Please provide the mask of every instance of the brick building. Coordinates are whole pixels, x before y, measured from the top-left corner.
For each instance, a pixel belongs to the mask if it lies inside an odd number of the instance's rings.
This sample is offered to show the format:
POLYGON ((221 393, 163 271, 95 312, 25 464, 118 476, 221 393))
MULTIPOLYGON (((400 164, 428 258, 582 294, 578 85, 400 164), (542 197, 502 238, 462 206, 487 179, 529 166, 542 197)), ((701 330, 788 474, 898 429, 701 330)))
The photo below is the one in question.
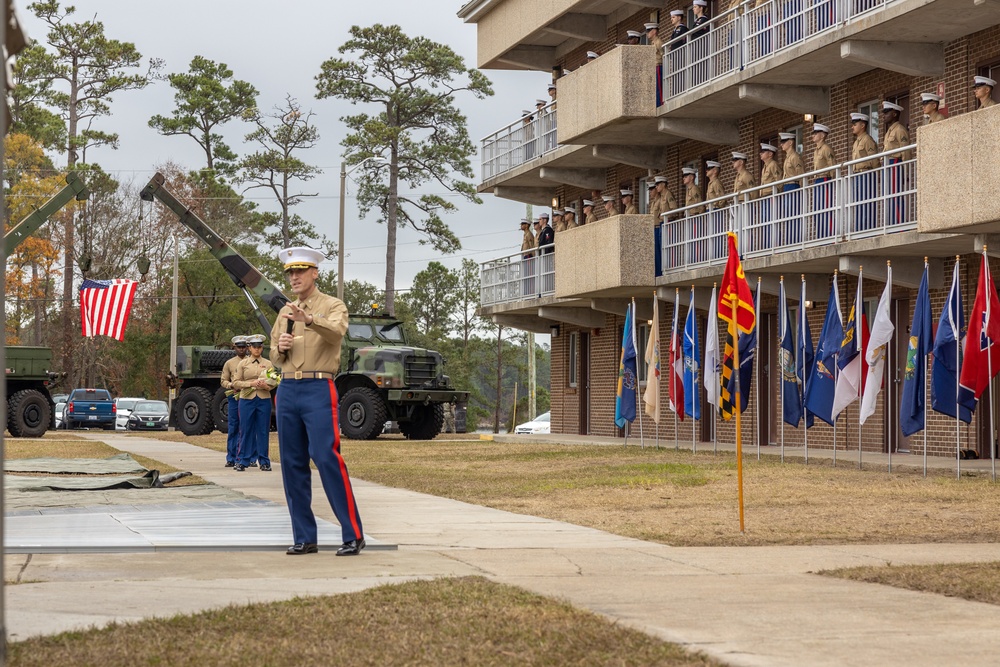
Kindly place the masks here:
MULTIPOLYGON (((662 174, 682 206, 655 222, 650 215, 599 216, 599 222, 556 233, 554 252, 526 260, 518 253, 482 264, 482 314, 512 327, 552 334, 552 432, 614 436, 614 398, 625 306, 634 297, 639 307, 640 363, 654 296, 659 299, 661 341, 668 342, 676 291, 680 293, 679 320, 685 321, 692 287, 703 349, 710 292, 724 270, 724 234, 736 232, 750 284, 760 283, 758 379, 745 418, 751 443, 758 432, 763 443, 802 445, 806 429, 782 427, 776 362, 779 331, 777 284, 784 275, 793 322, 797 320, 802 277, 807 285, 805 308, 816 344, 835 270, 844 320, 852 305, 860 271, 869 327, 886 279, 886 260, 892 260, 894 336, 876 414, 859 430, 863 450, 923 452, 923 434, 905 438, 898 427, 899 398, 915 295, 927 256, 935 328, 957 256, 967 317, 979 278, 981 249, 1000 259, 1000 201, 993 188, 1000 180, 1000 105, 980 110, 971 89, 974 75, 1000 79, 1000 4, 986 0, 784 0, 710 5, 708 31, 670 42, 669 12, 678 8, 694 19, 688 0, 471 0, 458 16, 478 26, 478 66, 484 69, 551 70, 559 100, 526 119, 518 115, 523 102, 510 100, 511 123, 483 140, 480 192, 557 209, 631 187, 641 211, 647 211, 647 184, 662 174), (777 143, 778 132, 792 132, 807 171, 794 195, 757 187, 755 201, 720 200, 712 211, 684 207, 681 167, 694 167, 703 193, 707 160, 719 160, 724 191, 733 192, 732 151, 747 153, 747 169, 760 181, 759 142, 777 143), (850 113, 870 116, 869 132, 883 152, 882 101, 898 103, 916 151, 879 154, 879 168, 862 173, 851 159, 850 113), (831 127, 828 139, 839 164, 825 185, 816 184, 811 127, 815 121, 831 127), (624 45, 626 30, 641 30, 648 22, 659 23, 664 46, 624 45), (921 92, 939 94, 946 119, 929 125, 921 109, 921 92), (587 62, 588 50, 600 56, 587 62)), ((956 441, 989 457, 989 407, 984 397, 971 425, 929 412, 927 446, 929 455, 955 456, 956 441)), ((840 415, 836 431, 818 420, 808 432, 808 446, 858 451, 858 405, 856 401, 840 415)), ((702 395, 704 419, 678 426, 681 441, 732 441, 733 425, 714 418, 702 395)), ((663 383, 660 437, 676 436, 663 383)))

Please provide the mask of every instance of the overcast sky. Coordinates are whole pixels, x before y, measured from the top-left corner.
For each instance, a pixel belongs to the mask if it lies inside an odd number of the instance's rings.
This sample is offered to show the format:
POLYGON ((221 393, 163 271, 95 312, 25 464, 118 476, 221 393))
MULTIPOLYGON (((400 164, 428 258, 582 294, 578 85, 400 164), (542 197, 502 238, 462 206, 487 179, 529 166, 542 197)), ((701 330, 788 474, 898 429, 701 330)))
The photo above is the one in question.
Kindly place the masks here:
MULTIPOLYGON (((236 78, 251 82, 260 92, 258 102, 262 110, 269 109, 291 94, 316 114, 314 120, 320 134, 320 144, 300 157, 324 171, 305 188, 320 195, 299 205, 296 211, 332 240, 337 240, 339 175, 344 129, 338 118, 358 110, 344 101, 315 99, 315 78, 323 61, 336 55, 352 25, 399 24, 410 37, 420 35, 450 46, 465 58, 467 67, 476 66, 476 27, 456 18, 461 2, 381 0, 365 2, 294 0, 279 4, 271 0, 174 0, 168 3, 115 0, 80 0, 75 3, 77 20, 96 18, 104 23, 108 37, 133 42, 144 56, 165 59, 165 73, 186 71, 195 54, 230 65, 236 78)), ((204 167, 203 152, 189 137, 162 137, 146 125, 153 114, 169 115, 174 106, 172 90, 166 81, 154 83, 145 90, 119 93, 114 100, 111 117, 102 119, 95 129, 119 133, 120 149, 103 148, 88 152, 88 158, 125 180, 147 181, 159 163, 173 162, 190 169, 204 167)), ((478 262, 519 250, 521 238, 517 220, 524 215, 525 205, 485 194, 482 206, 459 202, 459 211, 444 218, 462 241, 463 251, 443 259, 428 246, 417 245, 419 235, 410 229, 401 229, 398 240, 396 290, 408 289, 414 276, 434 258, 456 268, 466 256, 478 262)), ((469 133, 478 148, 482 137, 519 118, 521 109, 531 108, 535 99, 546 97, 547 73, 486 71, 494 85, 495 97, 480 101, 469 95, 459 95, 458 104, 468 119, 469 133)), ((346 278, 361 279, 384 288, 386 228, 372 219, 360 221, 352 208, 355 188, 348 179, 346 278)), ((44 39, 43 25, 27 10, 28 0, 18 0, 18 9, 31 38, 44 39)), ((245 153, 243 138, 250 126, 234 121, 222 131, 237 153, 245 153)), ((274 209, 259 190, 248 193, 264 207, 274 209)), ((480 170, 478 154, 471 159, 479 184, 480 170)), ((440 186, 427 191, 443 192, 440 186)))

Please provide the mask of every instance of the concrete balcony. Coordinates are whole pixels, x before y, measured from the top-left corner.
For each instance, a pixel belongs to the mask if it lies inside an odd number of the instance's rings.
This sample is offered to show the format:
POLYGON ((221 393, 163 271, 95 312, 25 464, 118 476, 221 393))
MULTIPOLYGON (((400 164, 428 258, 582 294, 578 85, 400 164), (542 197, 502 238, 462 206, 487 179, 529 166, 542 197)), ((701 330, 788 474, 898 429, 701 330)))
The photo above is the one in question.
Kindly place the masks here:
POLYGON ((560 144, 575 144, 644 145, 668 143, 668 136, 657 132, 656 109, 656 79, 650 74, 655 71, 659 55, 654 46, 640 45, 624 45, 613 49, 559 80, 560 123, 557 135, 560 144))
MULTIPOLYGON (((922 232, 933 232, 1000 233, 1000 199, 996 194, 996 185, 1000 180, 1000 165, 996 158, 1000 145, 1000 105, 957 116, 920 128, 918 135, 920 146, 917 162, 921 175, 918 201, 921 212, 917 228, 922 232)), ((997 240, 993 240, 994 250, 1000 250, 997 240)))
POLYGON ((769 0, 757 7, 749 2, 712 20, 709 32, 692 40, 689 36, 664 45, 664 103, 659 110, 661 131, 675 136, 727 144, 737 136, 735 120, 770 107, 801 113, 829 114, 831 85, 878 67, 915 76, 940 77, 944 74, 944 44, 1000 22, 1000 2, 971 3, 966 0, 769 0))
POLYGON ((558 64, 564 54, 582 45, 608 39, 608 28, 642 11, 650 12, 663 5, 656 0, 471 0, 459 10, 458 17, 468 23, 477 23, 477 66, 482 69, 511 69, 548 71, 558 64))
POLYGON ((633 295, 639 287, 652 289, 655 280, 654 231, 652 217, 644 215, 619 215, 559 233, 557 240, 559 252, 555 275, 555 294, 557 298, 604 298, 633 295))

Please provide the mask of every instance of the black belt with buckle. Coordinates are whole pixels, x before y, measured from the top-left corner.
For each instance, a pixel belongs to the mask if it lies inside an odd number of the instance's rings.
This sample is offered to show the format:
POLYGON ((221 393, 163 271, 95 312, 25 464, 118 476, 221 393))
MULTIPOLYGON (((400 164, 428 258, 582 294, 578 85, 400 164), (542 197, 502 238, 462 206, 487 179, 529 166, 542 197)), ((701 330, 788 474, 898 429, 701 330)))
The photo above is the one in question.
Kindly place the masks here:
POLYGON ((316 371, 293 371, 295 372, 284 371, 282 374, 282 379, 292 379, 296 380, 305 379, 335 379, 335 373, 316 371))

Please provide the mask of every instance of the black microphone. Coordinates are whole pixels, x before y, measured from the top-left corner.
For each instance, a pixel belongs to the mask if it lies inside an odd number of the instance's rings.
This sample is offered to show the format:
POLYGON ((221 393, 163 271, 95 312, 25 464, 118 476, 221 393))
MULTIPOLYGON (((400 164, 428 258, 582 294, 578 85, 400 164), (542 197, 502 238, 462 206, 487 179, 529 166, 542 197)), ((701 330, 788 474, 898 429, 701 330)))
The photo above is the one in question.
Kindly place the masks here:
POLYGON ((293 320, 289 318, 286 322, 286 333, 291 334, 293 333, 294 322, 293 320))

